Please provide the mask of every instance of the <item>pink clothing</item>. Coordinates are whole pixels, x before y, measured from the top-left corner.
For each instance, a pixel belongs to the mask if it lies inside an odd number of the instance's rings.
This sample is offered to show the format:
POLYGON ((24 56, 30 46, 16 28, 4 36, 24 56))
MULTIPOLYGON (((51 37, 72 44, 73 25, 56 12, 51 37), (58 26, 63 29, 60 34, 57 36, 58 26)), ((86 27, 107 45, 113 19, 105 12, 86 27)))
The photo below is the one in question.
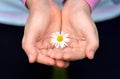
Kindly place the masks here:
POLYGON ((86 0, 86 1, 89 5, 92 11, 94 8, 100 0, 86 0))
MULTIPOLYGON (((87 4, 88 3, 92 10, 93 10, 95 6, 96 6, 99 1, 100 0, 86 0, 87 4)), ((22 1, 25 5, 26 0, 22 0, 22 1)), ((63 1, 64 0, 62 0, 62 1, 63 1)))
MULTIPOLYGON (((24 3, 28 0, 1 0, 0 3, 0 23, 19 25, 20 25, 20 26, 25 24, 28 16, 29 15, 29 11, 28 10, 23 4, 26 4, 24 3)), ((118 16, 120 16, 120 0, 96 0, 92 1, 94 0, 86 0, 86 2, 90 5, 91 9, 95 8, 94 9, 92 12, 92 17, 94 21, 98 22, 103 21, 114 18, 118 16), (97 6, 97 2, 95 1, 100 1, 99 2, 97 6), (94 5, 92 4, 92 5, 89 3, 95 3, 94 5)), ((59 6, 63 6, 62 3, 62 1, 65 1, 63 0, 55 0, 58 4, 59 6)))
POLYGON ((25 5, 26 0, 22 0, 22 1, 25 5))

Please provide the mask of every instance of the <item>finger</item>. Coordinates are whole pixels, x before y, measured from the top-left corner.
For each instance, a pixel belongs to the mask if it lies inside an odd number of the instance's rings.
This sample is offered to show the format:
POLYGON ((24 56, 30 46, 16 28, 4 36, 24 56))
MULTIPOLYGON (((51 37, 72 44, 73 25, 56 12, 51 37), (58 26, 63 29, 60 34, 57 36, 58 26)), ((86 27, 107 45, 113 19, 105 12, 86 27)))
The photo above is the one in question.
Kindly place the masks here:
POLYGON ((60 68, 67 68, 69 66, 69 62, 67 61, 60 60, 56 60, 56 66, 60 68))
POLYGON ((55 59, 62 60, 63 58, 63 53, 62 49, 58 48, 60 49, 55 49, 56 52, 54 56, 55 59))
POLYGON ((63 59, 67 61, 81 60, 82 59, 86 57, 85 52, 84 54, 84 49, 80 48, 76 48, 70 49, 72 48, 68 48, 63 51, 64 55, 63 53, 63 59))
POLYGON ((39 53, 37 58, 37 62, 43 64, 53 66, 55 66, 55 60, 47 56, 46 56, 40 52, 39 53))
POLYGON ((58 48, 60 49, 53 48, 55 49, 49 49, 47 53, 47 57, 48 56, 55 59, 62 59, 62 54, 63 56, 62 49, 58 48))
POLYGON ((42 32, 41 28, 43 27, 41 26, 46 26, 46 24, 47 24, 45 20, 42 19, 45 17, 41 16, 38 17, 38 14, 31 14, 28 18, 25 28, 24 32, 24 36, 22 42, 22 46, 28 56, 30 64, 31 63, 35 62, 35 61, 37 57, 37 50, 36 45, 37 41, 39 38, 41 32, 42 32), (40 19, 35 19, 38 18, 40 19))
MULTIPOLYGON (((49 62, 46 62, 46 63, 45 62, 42 62, 43 64, 46 64, 46 65, 54 65, 60 68, 65 68, 69 66, 69 63, 62 60, 55 59, 55 63, 54 64, 51 64, 49 62)), ((41 53, 42 55, 50 57, 51 59, 54 59, 54 56, 56 52, 55 50, 53 51, 53 49, 49 49, 49 50, 41 50, 41 53), (46 53, 48 53, 46 54, 46 53), (49 54, 49 55, 48 54, 49 54), (53 56, 52 55, 53 55, 53 56), (52 56, 52 57, 51 56, 52 56)), ((41 63, 40 59, 39 59, 39 63, 41 63)), ((50 61, 52 62, 51 60, 50 61)))
POLYGON ((54 58, 59 60, 62 59, 63 59, 63 52, 57 52, 56 54, 55 52, 54 58))
POLYGON ((86 51, 86 55, 89 59, 93 59, 94 57, 94 55, 99 46, 99 41, 98 37, 97 32, 92 31, 91 33, 90 31, 88 35, 87 33, 87 42, 86 51))
POLYGON ((52 51, 55 49, 49 49, 47 53, 47 57, 48 55, 49 57, 54 58, 56 51, 52 51))
POLYGON ((70 63, 69 61, 65 61, 65 65, 64 68, 65 68, 69 67, 70 63))
POLYGON ((22 47, 27 55, 30 63, 32 63, 36 61, 37 56, 37 52, 35 46, 27 41, 23 39, 22 43, 22 47))

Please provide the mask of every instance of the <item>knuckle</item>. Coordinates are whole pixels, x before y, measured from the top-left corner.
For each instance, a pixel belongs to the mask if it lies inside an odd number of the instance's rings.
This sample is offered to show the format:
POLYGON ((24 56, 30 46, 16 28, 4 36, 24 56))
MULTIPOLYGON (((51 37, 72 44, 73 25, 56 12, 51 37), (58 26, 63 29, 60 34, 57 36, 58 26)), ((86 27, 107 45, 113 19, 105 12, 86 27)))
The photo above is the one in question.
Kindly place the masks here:
POLYGON ((28 52, 30 49, 29 45, 25 42, 22 42, 22 49, 26 52, 28 52))

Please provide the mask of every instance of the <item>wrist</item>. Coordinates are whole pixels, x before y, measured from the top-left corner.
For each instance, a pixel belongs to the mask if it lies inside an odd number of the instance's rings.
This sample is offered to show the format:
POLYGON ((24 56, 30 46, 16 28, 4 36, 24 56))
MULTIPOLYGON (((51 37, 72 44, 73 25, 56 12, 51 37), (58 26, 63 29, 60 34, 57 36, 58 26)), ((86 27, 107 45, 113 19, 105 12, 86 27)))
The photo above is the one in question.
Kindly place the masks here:
POLYGON ((67 3, 69 10, 71 8, 75 9, 73 10, 80 11, 84 11, 88 13, 91 13, 91 9, 88 4, 87 4, 85 0, 66 0, 66 5, 67 3), (69 8, 69 7, 70 7, 70 8, 69 8))
POLYGON ((44 6, 46 6, 50 4, 50 2, 55 2, 55 0, 26 0, 26 3, 25 3, 29 10, 32 11, 30 10, 34 11, 38 11, 36 10, 40 11, 39 10, 44 8, 44 6))
POLYGON ((26 0, 26 6, 27 6, 29 10, 36 10, 34 9, 38 8, 39 4, 39 0, 26 0))

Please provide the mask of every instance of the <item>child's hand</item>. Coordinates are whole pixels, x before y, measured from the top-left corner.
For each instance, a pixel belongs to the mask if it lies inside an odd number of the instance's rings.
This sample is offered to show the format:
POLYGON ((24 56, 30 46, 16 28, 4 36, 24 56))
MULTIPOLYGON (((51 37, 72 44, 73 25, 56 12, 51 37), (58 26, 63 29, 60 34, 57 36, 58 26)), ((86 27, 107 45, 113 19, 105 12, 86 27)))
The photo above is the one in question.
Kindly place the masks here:
POLYGON ((56 50, 52 44, 50 44, 51 37, 50 36, 51 34, 55 32, 59 32, 61 27, 61 17, 60 10, 56 3, 55 4, 54 0, 27 0, 27 5, 30 12, 25 28, 24 35, 22 43, 23 44, 23 48, 28 56, 29 58, 29 63, 30 61, 32 63, 36 61, 43 64, 49 65, 53 65, 53 66, 55 65, 59 67, 66 67, 69 63, 70 62, 66 62, 61 60, 56 60, 45 55, 46 52, 55 52, 56 50))
POLYGON ((62 31, 69 34, 70 41, 67 47, 63 49, 63 52, 61 53, 54 53, 54 55, 51 55, 49 54, 51 58, 67 60, 69 61, 72 60, 77 60, 82 59, 86 57, 90 58, 88 59, 93 59, 95 52, 97 49, 99 45, 99 42, 97 30, 95 25, 91 18, 90 13, 90 8, 86 2, 84 1, 86 0, 67 0, 67 1, 64 6, 62 12, 62 31))

